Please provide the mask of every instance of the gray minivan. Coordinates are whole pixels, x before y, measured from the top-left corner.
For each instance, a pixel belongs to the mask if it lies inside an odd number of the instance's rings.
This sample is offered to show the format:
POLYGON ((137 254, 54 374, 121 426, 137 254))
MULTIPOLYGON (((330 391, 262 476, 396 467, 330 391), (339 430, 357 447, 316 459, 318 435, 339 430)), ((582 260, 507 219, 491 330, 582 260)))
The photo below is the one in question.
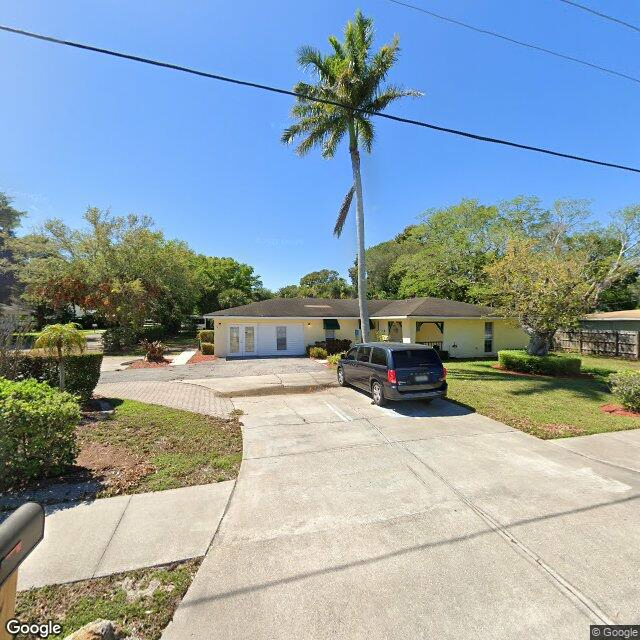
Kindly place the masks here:
POLYGON ((340 360, 337 369, 338 382, 340 386, 352 385, 371 393, 374 403, 381 406, 388 400, 401 400, 420 399, 428 402, 437 397, 445 397, 447 392, 446 370, 436 350, 423 345, 406 343, 372 342, 360 344, 350 349, 340 360))

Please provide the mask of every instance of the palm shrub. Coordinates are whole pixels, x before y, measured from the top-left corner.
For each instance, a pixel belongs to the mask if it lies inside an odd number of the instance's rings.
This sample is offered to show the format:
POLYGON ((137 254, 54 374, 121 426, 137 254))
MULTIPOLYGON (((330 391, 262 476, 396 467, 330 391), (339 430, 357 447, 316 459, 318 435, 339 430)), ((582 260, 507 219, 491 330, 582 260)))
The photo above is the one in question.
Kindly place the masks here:
POLYGON ((612 391, 620 400, 624 408, 636 412, 640 412, 640 371, 628 369, 610 375, 609 380, 612 391))
POLYGON ((83 353, 86 346, 86 339, 84 335, 80 330, 78 323, 73 323, 48 325, 44 329, 36 341, 34 347, 42 349, 57 360, 59 369, 59 387, 63 392, 65 389, 65 357, 77 351, 83 353))
POLYGON ((360 318, 364 342, 369 340, 369 319, 366 284, 363 192, 360 167, 360 145, 370 154, 374 140, 374 129, 371 119, 374 114, 384 111, 392 102, 407 96, 421 96, 420 92, 384 84, 387 76, 398 58, 399 50, 399 39, 396 35, 392 41, 373 53, 374 29, 373 20, 366 17, 358 10, 353 21, 349 21, 345 27, 343 42, 333 35, 328 38, 332 51, 327 56, 311 46, 300 47, 298 54, 298 64, 312 74, 314 82, 298 82, 294 88, 298 99, 291 112, 295 122, 282 133, 282 141, 289 145, 299 139, 296 151, 300 156, 305 155, 315 147, 320 147, 323 158, 333 158, 342 139, 348 138, 353 181, 342 203, 334 229, 334 234, 340 237, 355 193, 356 199, 357 261, 357 282, 360 318))
POLYGON ((0 475, 0 490, 4 491, 39 479, 62 474, 74 463, 77 453, 75 429, 80 420, 80 408, 77 401, 71 394, 62 392, 36 380, 14 381, 0 378, 0 475))
POLYGON ((165 346, 158 340, 152 341, 143 339, 140 344, 144 348, 145 352, 145 359, 149 362, 163 362, 164 358, 165 346))

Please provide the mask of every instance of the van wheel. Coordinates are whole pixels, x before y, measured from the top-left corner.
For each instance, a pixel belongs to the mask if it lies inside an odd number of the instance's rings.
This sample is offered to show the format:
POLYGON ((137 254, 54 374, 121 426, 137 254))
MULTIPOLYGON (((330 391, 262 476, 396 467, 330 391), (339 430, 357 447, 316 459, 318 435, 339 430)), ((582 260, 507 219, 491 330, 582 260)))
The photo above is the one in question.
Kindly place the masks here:
POLYGON ((378 406, 383 406, 386 404, 386 400, 384 396, 383 389, 379 382, 374 381, 371 387, 371 391, 374 405, 375 404, 378 406))
POLYGON ((338 385, 342 387, 347 386, 344 375, 344 371, 342 367, 338 367, 337 373, 337 377, 338 385))

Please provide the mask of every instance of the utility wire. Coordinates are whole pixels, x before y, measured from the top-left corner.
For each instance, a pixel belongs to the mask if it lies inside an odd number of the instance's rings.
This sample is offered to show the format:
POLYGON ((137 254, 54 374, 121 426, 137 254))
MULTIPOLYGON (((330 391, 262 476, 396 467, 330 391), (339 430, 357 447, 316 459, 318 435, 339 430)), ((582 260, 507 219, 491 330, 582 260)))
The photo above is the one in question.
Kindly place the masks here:
POLYGON ((609 15, 602 13, 584 5, 578 3, 571 0, 558 0, 572 6, 593 14, 607 20, 614 22, 638 32, 640 32, 640 27, 609 15))
POLYGON ((638 83, 640 83, 640 78, 635 77, 610 68, 601 66, 591 62, 565 54, 530 43, 518 40, 494 31, 488 30, 439 14, 416 5, 411 4, 402 0, 387 0, 391 3, 411 9, 441 20, 463 27, 478 33, 495 37, 513 44, 541 52, 572 62, 576 63, 616 76, 638 83))
POLYGON ((440 126, 425 122, 384 113, 372 111, 350 106, 336 101, 310 96, 297 92, 259 83, 239 79, 212 73, 188 67, 76 42, 56 38, 6 26, 0 24, 0 30, 11 33, 43 41, 93 52, 141 63, 157 67, 169 69, 237 85, 249 87, 266 91, 339 107, 353 112, 417 126, 476 140, 532 151, 549 155, 622 170, 636 173, 640 173, 640 169, 615 163, 597 160, 571 154, 505 140, 440 126))

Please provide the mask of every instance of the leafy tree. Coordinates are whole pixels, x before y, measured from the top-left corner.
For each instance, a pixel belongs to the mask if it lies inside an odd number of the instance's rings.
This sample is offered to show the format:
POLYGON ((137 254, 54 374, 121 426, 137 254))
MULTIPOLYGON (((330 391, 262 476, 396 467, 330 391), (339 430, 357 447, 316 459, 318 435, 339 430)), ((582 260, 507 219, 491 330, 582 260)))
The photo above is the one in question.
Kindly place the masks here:
POLYGON ((249 304, 252 300, 250 295, 241 290, 231 288, 233 289, 227 289, 221 292, 218 296, 218 302, 221 309, 224 309, 249 304))
POLYGON ((49 354, 56 358, 58 362, 59 372, 59 383, 61 391, 65 391, 65 356, 71 354, 75 351, 83 352, 86 345, 86 339, 76 323, 70 323, 66 324, 57 324, 46 326, 36 341, 34 347, 43 349, 49 354))
POLYGON ((360 144, 368 153, 373 149, 374 129, 370 114, 383 111, 394 101, 407 96, 420 96, 419 92, 384 84, 387 76, 395 63, 399 52, 399 39, 396 35, 392 41, 373 54, 374 27, 372 19, 366 17, 358 10, 353 21, 349 21, 345 28, 343 42, 333 35, 328 38, 333 52, 325 55, 315 48, 307 46, 301 47, 298 53, 298 61, 301 67, 314 75, 315 83, 298 82, 293 89, 299 96, 291 112, 295 122, 283 132, 282 141, 288 145, 300 139, 296 151, 303 156, 315 147, 320 147, 323 157, 330 158, 334 156, 341 141, 347 136, 353 176, 353 183, 342 204, 334 230, 338 237, 341 233, 355 193, 356 199, 356 223, 358 243, 358 294, 361 323, 364 339, 368 340, 369 328, 365 260, 364 210, 360 164, 360 144), (328 101, 332 104, 313 101, 309 98, 328 101))
POLYGON ((580 227, 585 221, 585 214, 578 206, 557 206, 538 238, 515 237, 509 241, 505 255, 485 268, 488 278, 486 300, 498 308, 503 315, 517 319, 522 327, 530 336, 529 353, 539 355, 548 354, 556 329, 573 327, 585 313, 597 307, 603 293, 617 283, 637 273, 640 262, 640 205, 628 206, 612 215, 610 225, 585 232, 580 227))
POLYGON ((15 279, 14 272, 15 268, 14 253, 12 249, 12 241, 15 237, 15 232, 20 225, 22 218, 26 216, 26 212, 18 210, 12 206, 12 199, 8 197, 5 193, 0 192, 0 304, 5 304, 10 301, 15 283, 15 279))
POLYGON ((262 285, 261 279, 254 273, 254 269, 250 265, 241 263, 230 257, 210 257, 199 255, 194 261, 196 277, 199 283, 199 291, 196 303, 197 310, 201 313, 207 313, 232 306, 238 306, 229 302, 235 300, 245 300, 237 304, 245 304, 253 300, 262 299, 264 295, 270 294, 262 285), (236 293, 221 295, 229 290, 236 293), (237 292, 243 293, 241 298, 237 292))
POLYGON ((283 298, 291 298, 304 297, 303 293, 298 285, 288 285, 279 289, 276 296, 283 298))
POLYGON ((300 291, 304 297, 329 298, 348 298, 352 296, 352 289, 344 278, 340 276, 336 270, 323 269, 305 275, 300 280, 300 291))
MULTIPOLYGON (((380 243, 366 249, 365 257, 367 268, 367 289, 369 297, 373 299, 396 299, 399 295, 400 276, 395 272, 391 274, 391 269, 400 258, 407 253, 409 244, 396 239, 380 243)), ((354 289, 357 288, 357 258, 353 267, 348 270, 354 289)))
POLYGON ((170 329, 178 328, 182 317, 193 312, 198 284, 192 268, 194 255, 185 243, 166 240, 161 232, 153 230, 151 218, 132 215, 126 217, 114 216, 108 211, 91 208, 85 214, 87 228, 75 231, 56 218, 46 222, 41 233, 33 235, 22 243, 19 276, 25 287, 25 299, 36 304, 45 305, 54 309, 64 309, 74 305, 97 312, 119 327, 136 327, 147 318, 160 322, 170 329))

